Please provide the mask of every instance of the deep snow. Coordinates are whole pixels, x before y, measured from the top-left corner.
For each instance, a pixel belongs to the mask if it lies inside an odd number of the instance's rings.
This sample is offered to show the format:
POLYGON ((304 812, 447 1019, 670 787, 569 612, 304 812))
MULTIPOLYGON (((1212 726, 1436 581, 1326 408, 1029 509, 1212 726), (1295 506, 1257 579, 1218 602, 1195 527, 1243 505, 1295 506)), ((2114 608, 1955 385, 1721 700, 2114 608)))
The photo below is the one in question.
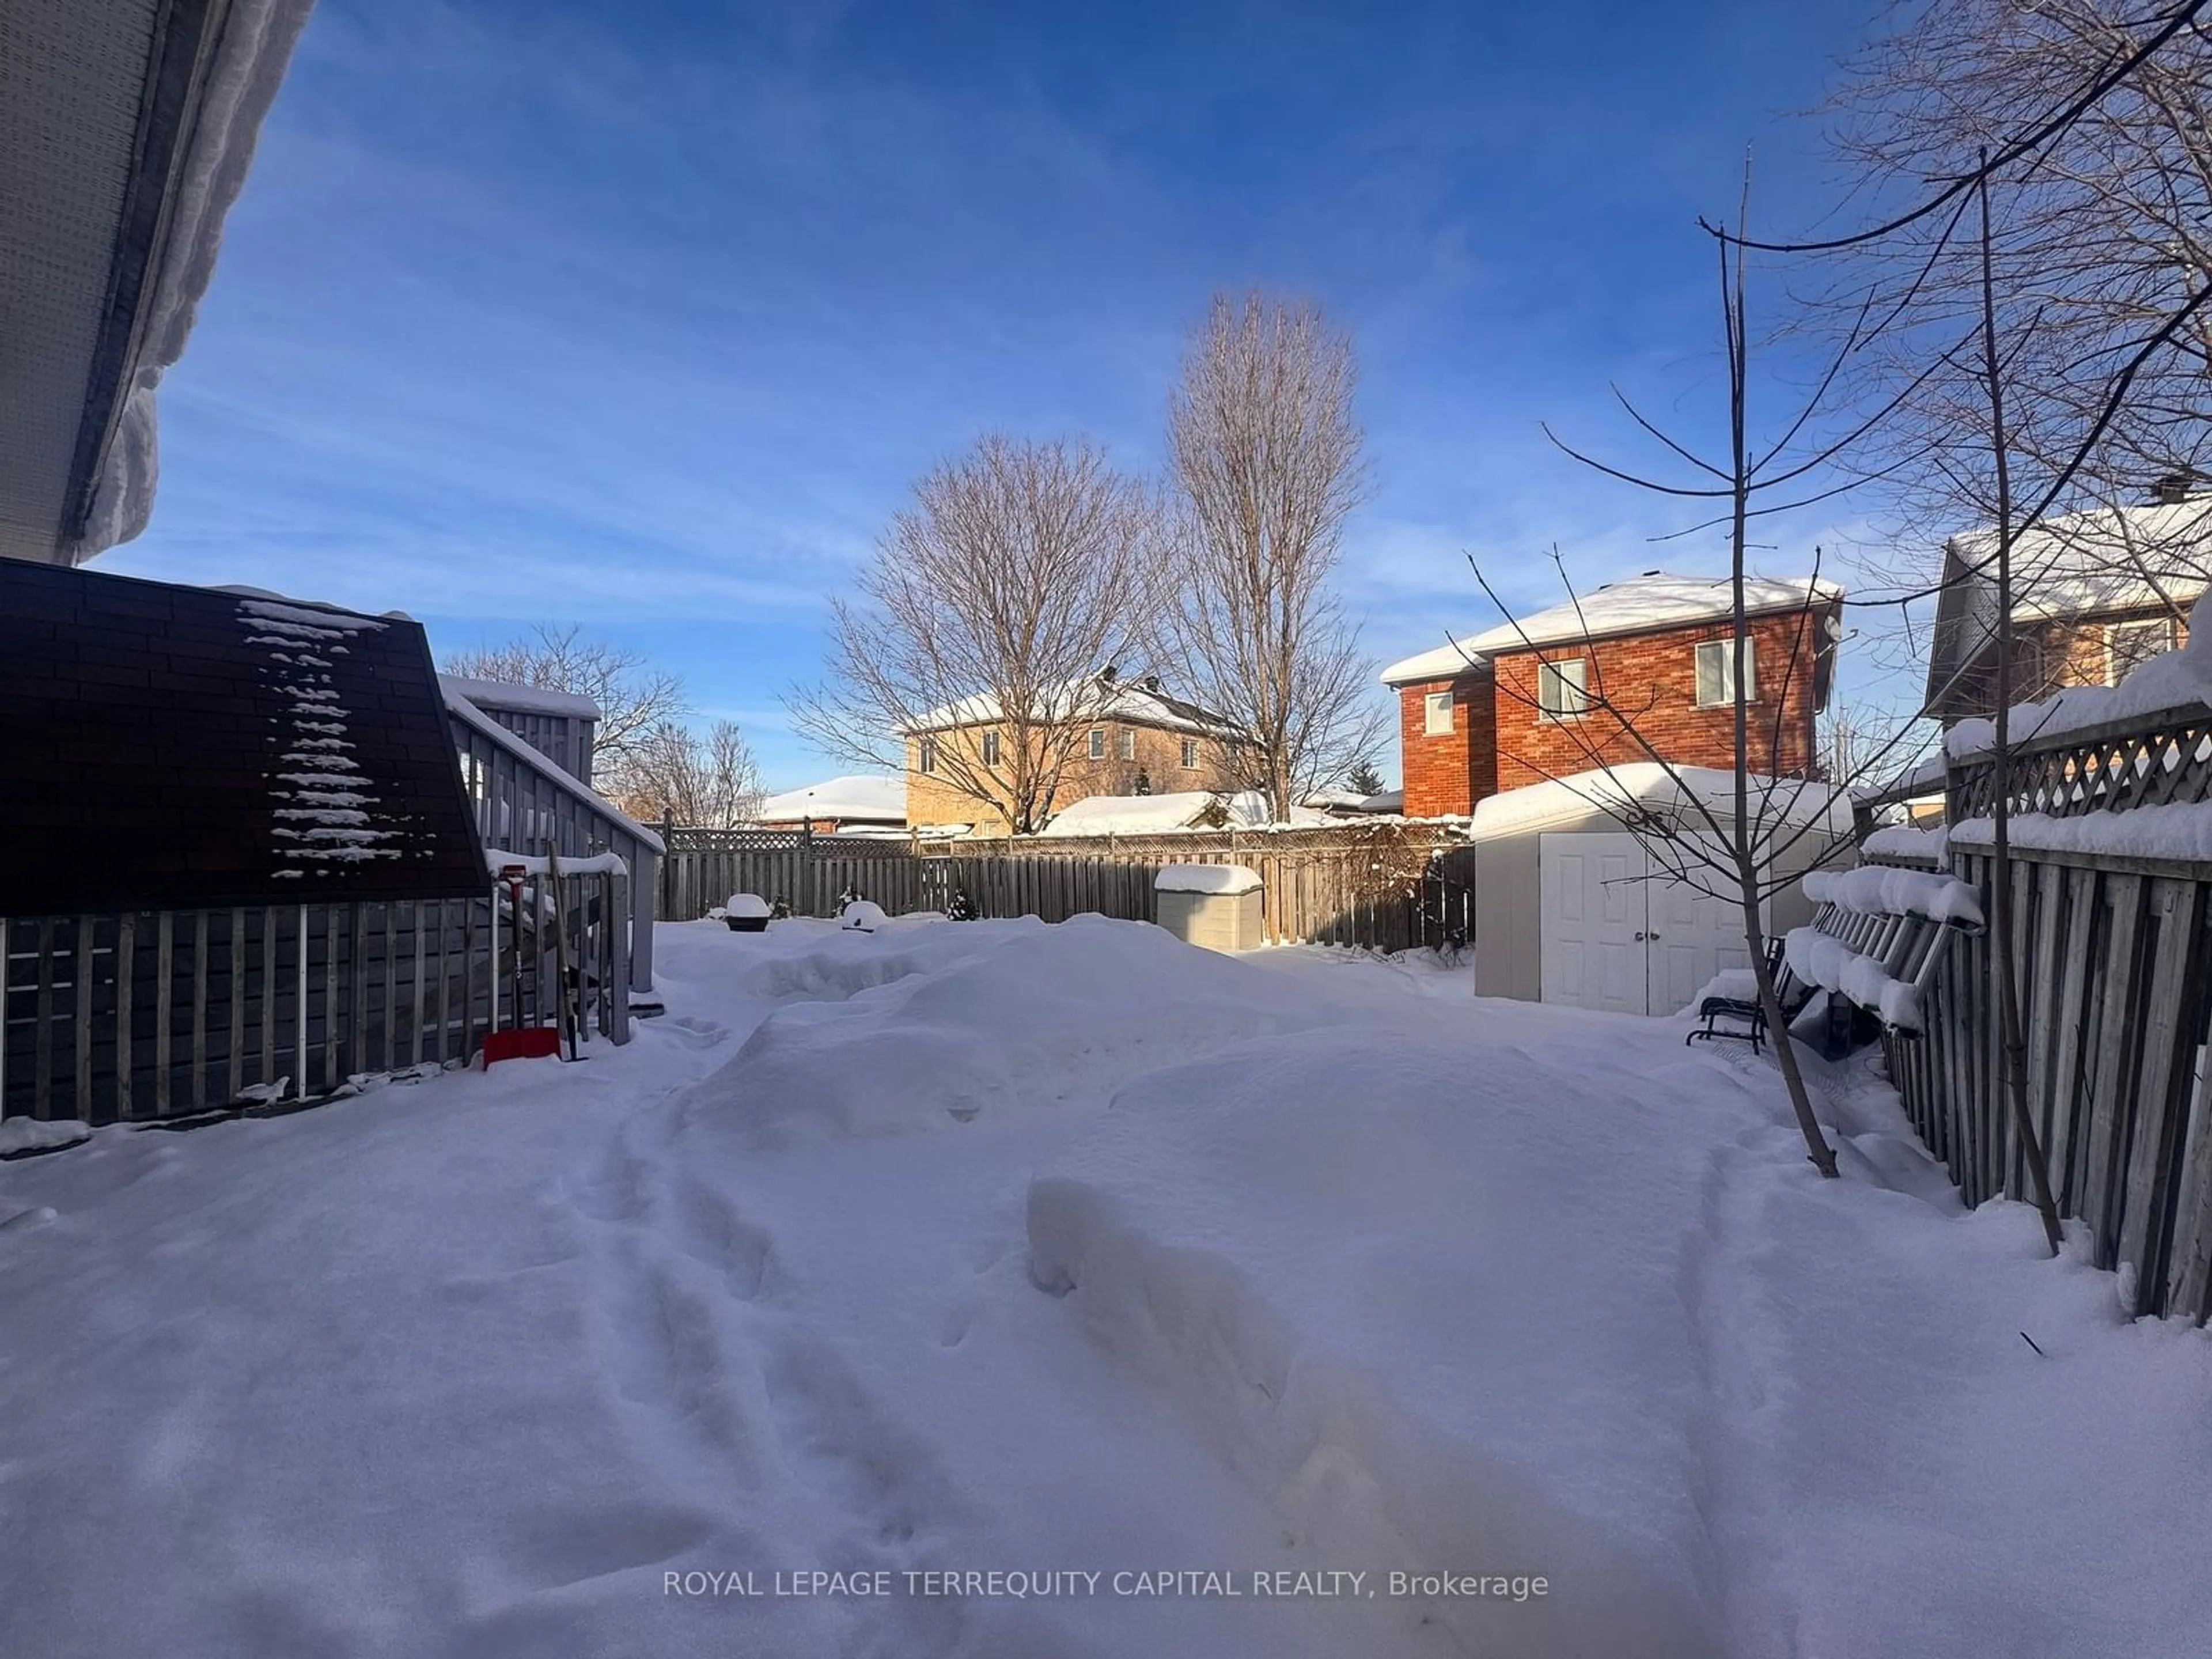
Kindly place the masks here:
POLYGON ((2212 1598, 2197 1558, 2212 1507, 2212 1340, 2179 1326, 2124 1321, 2107 1275, 2041 1259, 2033 1215, 2000 1202, 1965 1216, 1865 1060, 1812 1069, 1847 1176, 1823 1183, 1806 1166, 1767 1057, 1680 1045, 1682 1024, 1474 1000, 1465 969, 1306 948, 1214 957, 1137 924, 891 921, 872 933, 801 921, 740 935, 709 921, 661 930, 663 1018, 625 1048, 389 1085, 302 1115, 174 1133, 106 1131, 56 1155, 0 1165, 0 1653, 52 1655, 2177 1655, 2200 1651, 2212 1598), (1493 1576, 1483 1596, 1391 1595, 1391 1571, 1493 1576), (1059 1573, 1054 1595, 907 1574, 1059 1573))

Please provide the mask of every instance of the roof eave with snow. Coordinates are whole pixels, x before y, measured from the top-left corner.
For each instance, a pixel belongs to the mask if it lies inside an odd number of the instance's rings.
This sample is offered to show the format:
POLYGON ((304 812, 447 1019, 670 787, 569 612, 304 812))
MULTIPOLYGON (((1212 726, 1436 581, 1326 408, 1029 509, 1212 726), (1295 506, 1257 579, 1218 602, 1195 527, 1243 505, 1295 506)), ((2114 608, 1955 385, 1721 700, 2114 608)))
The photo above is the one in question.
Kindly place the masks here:
MULTIPOLYGON (((1380 676, 1382 684, 1395 687, 1426 681, 1454 680, 1487 672, 1498 655, 1710 627, 1734 615, 1733 581, 1728 578, 1686 578, 1653 573, 1603 586, 1589 594, 1391 664, 1380 676)), ((1747 620, 1841 605, 1846 597, 1842 585, 1825 577, 1747 578, 1744 613, 1747 620)))
POLYGON ((0 555, 72 565, 137 535, 149 521, 156 474, 154 396, 164 371, 179 359, 215 264, 224 217, 243 185, 258 134, 308 12, 310 0, 169 0, 161 7, 46 3, 28 8, 15 25, 4 76, 16 143, 0 166, 0 222, 21 231, 0 270, 0 315, 9 319, 11 374, 0 380, 0 555))

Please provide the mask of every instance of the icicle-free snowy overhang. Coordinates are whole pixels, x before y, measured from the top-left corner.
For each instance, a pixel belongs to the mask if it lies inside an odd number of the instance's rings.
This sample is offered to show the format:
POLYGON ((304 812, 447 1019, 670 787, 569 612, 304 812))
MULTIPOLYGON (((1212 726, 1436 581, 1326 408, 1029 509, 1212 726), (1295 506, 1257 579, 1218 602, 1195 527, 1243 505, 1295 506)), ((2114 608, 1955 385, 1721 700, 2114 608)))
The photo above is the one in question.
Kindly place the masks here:
POLYGON ((426 636, 416 623, 266 596, 185 586, 0 558, 0 915, 28 916, 371 899, 425 899, 480 895, 487 887, 482 854, 426 636))
POLYGON ((0 15, 0 556, 75 563, 140 533, 149 513, 155 475, 154 396, 163 371, 179 358, 213 268, 224 216, 241 188, 260 128, 309 9, 307 0, 9 0, 0 15))

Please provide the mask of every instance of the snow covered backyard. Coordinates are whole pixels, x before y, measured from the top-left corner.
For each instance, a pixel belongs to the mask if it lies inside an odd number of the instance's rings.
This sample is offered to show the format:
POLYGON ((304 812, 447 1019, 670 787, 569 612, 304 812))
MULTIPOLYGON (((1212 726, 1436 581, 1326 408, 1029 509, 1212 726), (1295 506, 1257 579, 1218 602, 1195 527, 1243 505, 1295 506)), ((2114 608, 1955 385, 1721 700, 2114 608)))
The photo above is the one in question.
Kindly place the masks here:
POLYGON ((2212 1597, 2200 1560, 2212 1510, 2212 1340, 2191 1328, 2123 1320, 2111 1276, 2043 1259, 2033 1212, 1999 1202, 1966 1215, 1869 1065, 1812 1068, 1846 1179, 1814 1176, 1771 1066, 1734 1045, 1682 1046, 1683 1024, 1473 999, 1465 970, 1305 948, 1219 957, 1138 923, 1078 921, 662 927, 659 978, 669 1007, 626 1048, 388 1086, 302 1115, 172 1133, 100 1131, 88 1146, 0 1166, 0 1652, 15 1655, 1264 1656, 2165 1656, 2203 1651, 2212 1597))

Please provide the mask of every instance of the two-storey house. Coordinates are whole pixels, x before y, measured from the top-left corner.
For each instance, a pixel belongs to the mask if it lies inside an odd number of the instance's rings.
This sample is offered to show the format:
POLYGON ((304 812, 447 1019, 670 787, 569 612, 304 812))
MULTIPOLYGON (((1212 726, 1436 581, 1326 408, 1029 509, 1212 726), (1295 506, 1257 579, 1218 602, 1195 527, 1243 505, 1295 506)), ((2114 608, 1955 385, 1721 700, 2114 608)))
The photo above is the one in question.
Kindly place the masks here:
MULTIPOLYGON (((2212 494, 2190 493, 2185 479, 2162 480, 2149 503, 2054 517, 2017 535, 2011 552, 2010 685, 2013 703, 2038 701, 2067 687, 2118 684, 2135 665, 2185 643, 2188 611, 2212 580, 2212 494)), ((1927 712, 1948 726, 1964 718, 1994 714, 1999 653, 1996 537, 1987 528, 1952 537, 1947 543, 1929 666, 1927 712)))
POLYGON ((1123 679, 1109 668, 1090 681, 1055 690, 1043 714, 1019 723, 1007 718, 992 696, 978 696, 934 711, 903 734, 907 821, 914 824, 967 823, 983 836, 1007 834, 1016 809, 1016 745, 1026 738, 1031 751, 1029 777, 1038 798, 1028 804, 1040 823, 1057 808, 1092 796, 1223 790, 1234 787, 1230 761, 1233 735, 1223 718, 1168 693, 1157 678, 1123 679))
MULTIPOLYGON (((1730 580, 1650 572, 1391 665, 1381 677, 1399 696, 1405 811, 1413 817, 1468 814, 1486 796, 1600 768, 1661 759, 1682 767, 1733 768, 1735 757, 1734 599, 1730 580)), ((1745 662, 1753 770, 1783 777, 1817 775, 1816 719, 1829 697, 1844 601, 1842 587, 1824 579, 1753 578, 1746 581, 1745 662)))

